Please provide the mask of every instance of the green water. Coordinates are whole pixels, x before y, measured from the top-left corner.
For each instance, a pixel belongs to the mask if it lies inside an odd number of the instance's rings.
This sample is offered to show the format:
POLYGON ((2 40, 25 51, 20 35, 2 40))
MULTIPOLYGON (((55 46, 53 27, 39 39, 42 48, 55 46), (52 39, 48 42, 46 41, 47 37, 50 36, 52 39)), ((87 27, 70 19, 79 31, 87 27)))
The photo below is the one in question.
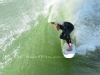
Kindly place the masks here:
MULTIPOLYGON (((9 51, 14 48, 15 48, 20 45, 21 47, 19 48, 18 55, 17 55, 14 57, 13 58, 5 68, 4 71, 3 75, 36 75, 85 75, 95 75, 95 73, 97 73, 96 75, 99 75, 99 62, 100 60, 96 60, 98 57, 94 59, 91 55, 90 57, 85 56, 87 57, 77 55, 73 58, 71 59, 67 59, 63 57, 61 50, 61 43, 59 38, 58 38, 60 31, 59 33, 55 30, 53 26, 48 24, 46 21, 48 19, 44 19, 44 20, 40 21, 39 25, 35 28, 30 29, 30 30, 23 33, 22 34, 20 37, 11 44, 7 51, 11 52, 9 51), (90 72, 93 71, 92 73, 90 72)), ((95 56, 94 54, 93 57, 95 56)), ((42 17, 41 18, 43 19, 42 17)), ((99 56, 100 58, 100 55, 99 56)))

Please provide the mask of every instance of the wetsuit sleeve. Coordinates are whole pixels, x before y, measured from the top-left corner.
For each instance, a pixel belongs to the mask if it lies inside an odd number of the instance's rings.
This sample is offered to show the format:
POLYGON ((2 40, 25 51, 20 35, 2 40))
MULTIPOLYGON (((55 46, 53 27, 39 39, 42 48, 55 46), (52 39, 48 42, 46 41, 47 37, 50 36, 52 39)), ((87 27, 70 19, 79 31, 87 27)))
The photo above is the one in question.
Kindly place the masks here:
POLYGON ((51 24, 55 24, 55 22, 51 22, 51 24))

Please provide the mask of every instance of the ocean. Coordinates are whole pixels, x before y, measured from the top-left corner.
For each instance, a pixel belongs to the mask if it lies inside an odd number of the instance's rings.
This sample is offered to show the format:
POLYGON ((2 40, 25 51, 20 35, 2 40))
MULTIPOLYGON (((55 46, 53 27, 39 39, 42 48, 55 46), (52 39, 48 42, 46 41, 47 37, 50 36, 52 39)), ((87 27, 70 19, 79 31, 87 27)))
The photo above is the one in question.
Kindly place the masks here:
POLYGON ((0 75, 100 75, 100 25, 100 1, 98 0, 0 0, 0 75), (54 22, 59 23, 66 21, 71 22, 74 26, 75 28, 71 34, 71 38, 76 47, 76 56, 70 59, 65 58, 62 53, 62 40, 59 38, 61 31, 56 31, 53 25, 48 23, 49 22, 54 22))

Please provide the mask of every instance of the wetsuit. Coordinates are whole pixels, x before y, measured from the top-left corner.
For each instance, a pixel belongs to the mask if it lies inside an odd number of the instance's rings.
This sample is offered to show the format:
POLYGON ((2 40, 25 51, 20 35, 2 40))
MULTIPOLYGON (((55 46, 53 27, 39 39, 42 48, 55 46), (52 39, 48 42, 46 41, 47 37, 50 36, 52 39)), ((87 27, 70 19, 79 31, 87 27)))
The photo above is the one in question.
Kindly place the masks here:
MULTIPOLYGON (((59 25, 61 30, 62 30, 62 33, 60 35, 60 39, 66 40, 68 44, 71 43, 70 34, 73 30, 74 28, 73 24, 72 24, 69 22, 64 22, 61 24, 57 24, 59 25)), ((50 23, 54 24, 56 23, 52 22, 50 23)))

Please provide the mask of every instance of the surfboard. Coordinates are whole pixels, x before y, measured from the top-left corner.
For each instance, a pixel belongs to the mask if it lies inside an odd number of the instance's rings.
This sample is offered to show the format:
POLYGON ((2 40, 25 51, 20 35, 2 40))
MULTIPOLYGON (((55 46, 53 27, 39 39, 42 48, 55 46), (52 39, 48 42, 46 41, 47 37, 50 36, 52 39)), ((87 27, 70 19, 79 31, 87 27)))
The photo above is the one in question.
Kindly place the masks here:
POLYGON ((67 51, 67 50, 69 47, 67 43, 64 43, 63 47, 62 48, 62 52, 65 58, 73 58, 75 56, 75 52, 76 52, 74 43, 71 45, 73 46, 71 51, 67 51))

